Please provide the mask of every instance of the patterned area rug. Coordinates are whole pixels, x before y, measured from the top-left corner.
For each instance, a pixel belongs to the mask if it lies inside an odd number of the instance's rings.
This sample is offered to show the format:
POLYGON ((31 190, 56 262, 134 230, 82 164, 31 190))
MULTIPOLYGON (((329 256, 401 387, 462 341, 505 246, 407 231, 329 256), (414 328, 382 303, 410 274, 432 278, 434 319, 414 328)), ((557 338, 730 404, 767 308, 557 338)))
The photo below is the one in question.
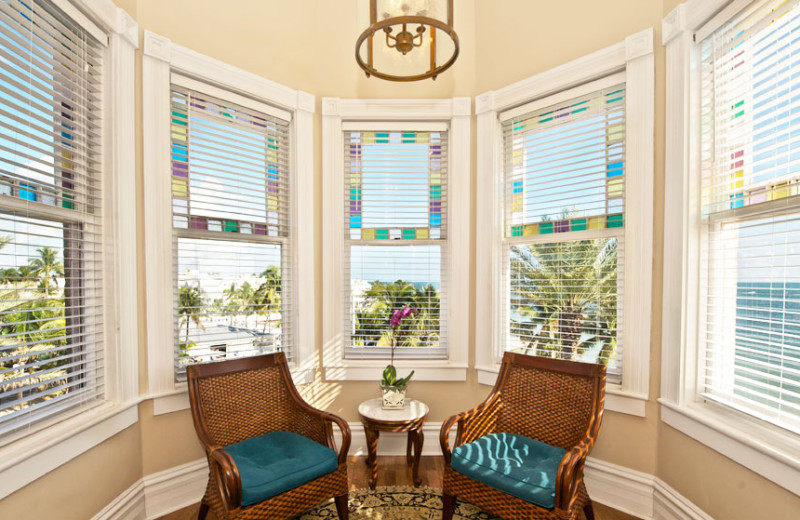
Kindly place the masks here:
MULTIPOLYGON (((375 490, 361 489, 350 492, 349 497, 350 520, 440 520, 442 508, 441 490, 427 487, 390 486, 392 487, 379 487, 375 490)), ((471 505, 457 500, 454 520, 499 520, 497 516, 490 515, 471 505)), ((338 516, 332 500, 298 517, 294 520, 337 520, 338 516)))

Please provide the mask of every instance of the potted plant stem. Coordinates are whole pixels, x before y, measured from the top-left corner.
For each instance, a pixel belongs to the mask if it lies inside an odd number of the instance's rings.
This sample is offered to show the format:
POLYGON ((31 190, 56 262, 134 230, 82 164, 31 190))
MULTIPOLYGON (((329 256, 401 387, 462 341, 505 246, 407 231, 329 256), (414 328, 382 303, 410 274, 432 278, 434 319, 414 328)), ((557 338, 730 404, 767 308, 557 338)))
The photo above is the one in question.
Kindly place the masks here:
POLYGON ((380 385, 382 392, 382 408, 387 409, 402 409, 405 405, 405 394, 408 383, 414 374, 413 369, 408 376, 398 379, 396 367, 394 365, 394 357, 395 349, 398 345, 398 337, 401 333, 400 328, 404 319, 412 315, 417 316, 418 310, 405 305, 400 309, 394 311, 390 320, 390 343, 391 353, 390 364, 384 369, 382 379, 380 385))

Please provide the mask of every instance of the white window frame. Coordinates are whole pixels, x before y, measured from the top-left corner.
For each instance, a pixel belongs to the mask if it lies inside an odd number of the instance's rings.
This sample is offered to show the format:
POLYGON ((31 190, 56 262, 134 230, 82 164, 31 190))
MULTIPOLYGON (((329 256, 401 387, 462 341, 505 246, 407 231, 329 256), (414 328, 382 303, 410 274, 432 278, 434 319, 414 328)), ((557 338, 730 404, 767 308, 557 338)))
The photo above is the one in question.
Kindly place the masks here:
POLYGON ((628 310, 623 322, 624 365, 621 384, 607 384, 605 409, 645 417, 645 404, 649 397, 650 345, 652 295, 654 77, 653 30, 648 29, 627 37, 624 41, 500 89, 476 96, 477 130, 477 203, 476 226, 476 316, 484 317, 475 321, 476 366, 479 384, 493 385, 499 370, 502 352, 501 334, 504 326, 501 322, 503 300, 502 295, 502 171, 503 155, 500 113, 615 73, 624 72, 626 85, 625 260, 623 309, 628 310))
POLYGON ((699 336, 701 315, 699 274, 701 257, 699 146, 699 61, 693 35, 719 12, 722 17, 731 17, 748 2, 741 0, 689 0, 675 8, 662 22, 662 41, 667 53, 666 107, 665 202, 661 382, 660 413, 662 421, 795 494, 800 495, 800 437, 748 415, 699 399, 697 389, 699 336))
POLYGON ((186 383, 175 383, 174 367, 173 250, 173 237, 169 139, 170 133, 170 95, 171 73, 178 73, 233 93, 239 93, 292 113, 290 133, 291 144, 290 169, 294 184, 290 205, 290 240, 294 243, 292 273, 295 281, 292 322, 298 325, 294 333, 293 360, 290 366, 296 385, 313 381, 315 340, 314 222, 312 211, 300 210, 298 201, 313 201, 313 117, 316 98, 311 94, 284 86, 171 42, 168 38, 146 31, 144 36, 143 81, 144 174, 146 267, 148 397, 154 398, 154 415, 187 409, 189 405, 186 383))
POLYGON ((378 381, 387 359, 345 359, 342 296, 344 244, 344 213, 342 207, 344 184, 344 123, 357 121, 381 123, 410 122, 445 122, 449 124, 448 175, 447 185, 448 261, 444 268, 449 309, 446 318, 448 324, 447 359, 395 359, 399 371, 415 370, 414 379, 420 381, 466 381, 469 333, 469 268, 470 244, 469 233, 470 211, 470 128, 471 100, 467 98, 405 100, 398 99, 374 100, 323 98, 322 106, 323 124, 323 230, 323 349, 322 358, 325 380, 378 381))
POLYGON ((0 444, 0 499, 5 497, 134 424, 138 421, 138 315, 137 292, 135 169, 135 51, 138 47, 138 25, 124 10, 115 6, 111 0, 51 0, 53 4, 100 41, 105 42, 102 83, 103 99, 102 131, 103 135, 103 202, 104 234, 103 295, 105 303, 105 398, 100 404, 83 410, 71 410, 48 421, 38 422, 32 433, 23 432, 13 433, 0 444))

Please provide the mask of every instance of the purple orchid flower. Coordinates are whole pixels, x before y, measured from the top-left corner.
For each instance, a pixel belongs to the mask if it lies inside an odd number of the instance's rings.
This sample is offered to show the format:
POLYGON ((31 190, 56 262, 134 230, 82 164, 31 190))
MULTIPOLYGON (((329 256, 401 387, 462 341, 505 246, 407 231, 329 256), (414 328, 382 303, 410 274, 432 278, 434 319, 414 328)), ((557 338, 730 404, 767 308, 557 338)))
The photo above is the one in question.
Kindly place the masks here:
POLYGON ((410 315, 418 315, 418 309, 408 307, 407 305, 403 305, 402 309, 396 309, 393 313, 390 319, 390 325, 392 328, 396 328, 400 326, 402 320, 410 315))

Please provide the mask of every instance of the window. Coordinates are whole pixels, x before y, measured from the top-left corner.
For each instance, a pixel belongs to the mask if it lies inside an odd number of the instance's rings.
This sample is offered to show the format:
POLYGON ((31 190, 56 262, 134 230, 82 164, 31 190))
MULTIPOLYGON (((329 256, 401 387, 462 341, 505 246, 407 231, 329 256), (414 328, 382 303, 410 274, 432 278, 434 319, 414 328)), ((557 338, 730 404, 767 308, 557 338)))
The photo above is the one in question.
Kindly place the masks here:
POLYGON ((329 380, 375 380, 386 365, 392 344, 396 345, 395 365, 402 371, 415 370, 414 380, 455 381, 466 379, 468 328, 460 325, 468 313, 469 241, 469 162, 470 100, 466 98, 431 100, 368 100, 325 98, 323 102, 323 320, 322 333, 324 377, 329 380), (406 305, 412 312, 395 331, 390 326, 391 314, 406 305))
POLYGON ((344 191, 347 195, 345 205, 345 260, 343 301, 346 308, 344 329, 348 335, 346 356, 355 358, 373 355, 387 357, 392 341, 397 346, 395 357, 447 357, 446 321, 440 319, 440 310, 446 307, 446 278, 441 269, 447 254, 447 161, 448 135, 446 128, 430 131, 405 130, 345 131, 345 160, 344 191), (406 306, 413 311, 395 331, 389 326, 393 312, 406 306))
POLYGON ((624 41, 476 98, 478 135, 477 144, 476 270, 477 274, 475 338, 478 381, 491 386, 495 382, 503 353, 507 350, 605 364, 608 370, 605 405, 607 410, 643 416, 649 389, 652 275, 654 78, 653 31, 647 30, 627 37, 624 41))
POLYGON ((138 332, 135 197, 135 160, 134 59, 138 30, 136 24, 123 10, 105 2, 80 3, 79 8, 69 1, 0 1, 0 296, 0 500, 138 421, 138 332))
POLYGON ((504 279, 502 348, 528 354, 607 364, 609 381, 619 382, 622 369, 622 295, 624 283, 625 159, 625 78, 613 77, 595 83, 593 92, 553 104, 546 99, 535 102, 540 108, 532 110, 528 105, 500 115, 503 131, 503 261, 504 279), (601 89, 600 83, 611 85, 601 89))
POLYGON ((0 68, 0 290, 1 297, 0 320, 0 435, 80 405, 96 402, 104 397, 103 258, 103 236, 101 178, 101 130, 102 100, 100 78, 104 55, 100 42, 48 3, 11 1, 0 6, 0 35, 3 59, 0 68))
POLYGON ((313 381, 315 340, 314 214, 309 205, 313 198, 313 126, 314 96, 281 85, 182 47, 155 33, 144 32, 143 81, 144 173, 146 268, 148 392, 154 395, 155 416, 189 408, 184 373, 186 363, 238 357, 281 350, 287 355, 296 385, 313 381))
POLYGON ((201 92, 203 85, 175 74, 171 94, 171 179, 177 279, 175 316, 176 374, 182 378, 187 363, 285 350, 291 358, 291 291, 283 289, 291 287, 291 254, 289 206, 289 114, 242 98, 247 107, 201 92))
POLYGON ((794 57, 800 50, 795 34, 800 28, 800 9, 795 2, 770 2, 753 3, 700 42, 701 70, 701 173, 702 177, 701 220, 704 280, 701 289, 701 337, 699 394, 800 433, 800 189, 800 169, 797 164, 800 141, 800 122, 796 119, 794 107, 800 82, 796 75, 794 57))
POLYGON ((664 422, 796 494, 800 494, 797 434, 800 430, 800 331, 798 281, 800 266, 796 237, 800 234, 800 201, 795 163, 797 139, 796 100, 796 34, 800 18, 798 1, 717 1, 681 5, 664 20, 664 40, 667 50, 668 123, 665 172, 664 293, 661 417, 664 422))

